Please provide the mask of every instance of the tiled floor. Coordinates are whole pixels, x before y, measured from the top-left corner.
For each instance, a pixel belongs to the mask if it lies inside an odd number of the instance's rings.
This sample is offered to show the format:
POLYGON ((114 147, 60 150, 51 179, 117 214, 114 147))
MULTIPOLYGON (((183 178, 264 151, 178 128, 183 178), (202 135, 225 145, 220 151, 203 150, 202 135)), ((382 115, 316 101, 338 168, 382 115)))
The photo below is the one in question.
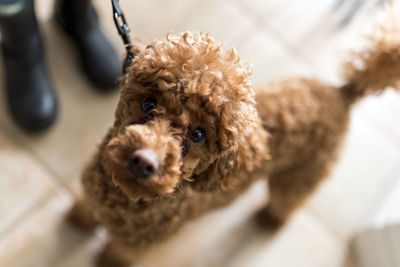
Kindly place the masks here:
MULTIPOLYGON (((309 266, 353 266, 349 254, 349 242, 354 234, 372 223, 400 177, 400 95, 390 90, 382 95, 368 98, 353 110, 350 130, 340 159, 331 176, 285 228, 275 234, 261 233, 249 221, 253 213, 265 200, 265 184, 257 184, 242 198, 227 209, 219 210, 186 225, 179 234, 164 244, 160 244, 142 257, 147 266, 309 266)), ((93 236, 86 236, 69 227, 63 219, 73 200, 70 190, 87 158, 112 121, 118 94, 100 95, 94 91, 77 66, 77 59, 69 41, 51 21, 52 0, 35 1, 47 48, 47 61, 61 101, 61 113, 57 124, 48 133, 33 137, 22 134, 10 121, 2 103, 0 114, 0 266, 87 267, 92 265, 93 258, 104 242, 105 234, 101 230, 93 236)), ((314 76, 332 82, 339 82, 340 60, 345 58, 345 49, 356 46, 359 30, 371 24, 375 10, 366 7, 347 28, 334 28, 336 13, 332 13, 333 0, 325 1, 312 0, 290 1, 267 0, 263 1, 237 0, 149 0, 143 1, 121 0, 133 32, 144 41, 162 37, 169 31, 179 32, 189 30, 211 32, 227 45, 235 45, 244 59, 253 65, 255 83, 290 75, 303 75, 314 76)), ((122 53, 120 40, 114 28, 109 1, 95 0, 106 31, 117 49, 122 53)))

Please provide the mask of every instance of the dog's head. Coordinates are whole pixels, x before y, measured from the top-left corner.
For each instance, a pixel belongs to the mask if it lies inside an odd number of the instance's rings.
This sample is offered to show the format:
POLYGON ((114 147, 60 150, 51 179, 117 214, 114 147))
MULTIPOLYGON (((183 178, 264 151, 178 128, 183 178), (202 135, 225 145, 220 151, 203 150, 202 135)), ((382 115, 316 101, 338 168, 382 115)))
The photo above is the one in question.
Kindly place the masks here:
POLYGON ((117 110, 113 136, 106 147, 103 162, 104 168, 118 187, 132 199, 144 198, 163 195, 171 193, 185 180, 207 184, 221 188, 229 186, 228 173, 234 169, 251 170, 268 157, 267 144, 267 134, 262 128, 255 106, 254 94, 249 81, 250 69, 240 59, 235 50, 224 51, 221 45, 208 35, 188 33, 178 36, 168 36, 166 41, 153 42, 135 58, 122 83, 123 89, 117 110))

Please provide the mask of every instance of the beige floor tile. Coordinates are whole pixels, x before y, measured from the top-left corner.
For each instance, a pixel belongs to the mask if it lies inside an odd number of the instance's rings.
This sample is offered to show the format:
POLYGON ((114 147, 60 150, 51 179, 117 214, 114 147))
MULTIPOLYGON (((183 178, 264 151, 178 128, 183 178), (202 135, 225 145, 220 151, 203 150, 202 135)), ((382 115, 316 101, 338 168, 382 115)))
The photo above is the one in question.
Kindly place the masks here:
MULTIPOLYGON (((281 21, 275 21, 271 28, 292 46, 294 50, 305 57, 315 68, 318 77, 335 84, 341 84, 342 80, 342 72, 341 67, 344 62, 351 59, 351 51, 359 49, 365 45, 364 34, 370 31, 374 23, 376 12, 371 12, 369 9, 364 11, 361 16, 357 16, 347 27, 335 27, 334 18, 327 13, 321 15, 321 10, 317 10, 314 16, 294 8, 295 14, 286 13, 286 17, 292 22, 286 21, 283 17, 281 21), (302 21, 302 23, 296 23, 296 21, 302 21)), ((317 1, 319 3, 324 1, 317 1)))
MULTIPOLYGON (((245 28, 249 21, 236 9, 231 6, 228 1, 220 0, 207 0, 203 1, 195 0, 184 1, 176 0, 171 1, 153 0, 143 2, 137 1, 122 0, 120 3, 134 35, 147 42, 156 39, 164 39, 168 32, 172 32, 177 33, 187 31, 201 31, 213 33, 217 39, 223 42, 229 42, 230 38, 245 28)), ((112 20, 112 14, 109 3, 105 4, 103 0, 97 0, 96 4, 102 16, 102 20, 108 32, 120 42, 119 38, 116 34, 116 30, 112 20)))
POLYGON ((336 32, 326 33, 322 32, 311 37, 298 45, 297 48, 307 59, 315 65, 319 77, 327 81, 337 85, 342 85, 343 81, 342 77, 343 73, 342 66, 345 62, 351 60, 351 55, 352 51, 357 51, 365 45, 365 40, 362 35, 370 29, 372 23, 372 19, 368 21, 363 17, 354 22, 350 27, 339 30, 336 32))
POLYGON ((301 209, 292 219, 287 226, 275 235, 271 236, 263 235, 259 233, 253 233, 252 237, 248 239, 248 243, 237 249, 233 257, 226 266, 236 267, 245 266, 255 266, 253 267, 271 266, 288 267, 295 266, 320 267, 318 266, 337 267, 343 266, 345 260, 346 250, 344 245, 340 242, 321 224, 306 212, 301 209))
POLYGON ((289 7, 293 4, 293 2, 278 0, 255 0, 251 1, 243 0, 229 0, 240 7, 243 11, 248 13, 255 18, 260 16, 261 17, 267 17, 269 21, 276 19, 283 15, 287 12, 289 7))
MULTIPOLYGON (((74 248, 66 255, 56 264, 50 267, 94 267, 95 263, 96 257, 103 247, 106 242, 107 237, 106 233, 103 229, 99 229, 94 235, 90 236, 86 236, 80 237, 81 241, 79 242, 75 242, 74 248)), ((74 234, 78 235, 80 234, 75 232, 74 234)))
MULTIPOLYGON (((154 0, 142 2, 142 1, 121 0, 120 2, 133 33, 147 41, 153 40, 155 38, 163 38, 169 31, 180 31, 180 27, 186 18, 196 15, 196 7, 200 2, 196 0, 182 1, 176 0, 170 1, 154 0)), ((111 27, 114 32, 115 30, 113 25, 111 22, 111 17, 112 13, 110 7, 103 5, 103 1, 97 0, 96 5, 99 9, 104 17, 104 23, 111 27)))
POLYGON ((285 78, 295 76, 312 76, 312 69, 305 63, 292 54, 288 50, 283 44, 271 36, 256 29, 253 29, 251 33, 251 37, 246 44, 238 48, 239 54, 242 60, 251 64, 253 72, 252 81, 256 84, 272 80, 270 79, 285 78))
POLYGON ((389 225, 394 225, 400 223, 400 209, 398 208, 400 201, 400 171, 397 176, 398 178, 396 184, 392 185, 391 189, 386 196, 377 214, 374 218, 373 224, 370 226, 377 228, 383 227, 389 225))
POLYGON ((86 236, 72 228, 64 221, 64 217, 71 204, 71 200, 69 195, 59 192, 54 195, 39 209, 22 223, 4 239, 0 241, 0 266, 17 267, 39 266, 44 267, 53 267, 64 257, 73 251, 77 245, 86 242, 86 236))
MULTIPOLYGON (((278 16, 272 19, 268 16, 263 16, 263 22, 280 32, 283 37, 291 43, 295 45, 301 44, 303 42, 307 42, 311 34, 315 34, 315 31, 322 30, 329 31, 331 26, 328 22, 334 19, 334 11, 333 6, 336 1, 334 0, 320 1, 294 1, 285 0, 283 1, 278 1, 280 6, 284 7, 285 11, 278 16)), ((269 11, 265 11, 267 15, 269 11)))
POLYGON ((346 240, 358 231, 372 222, 387 195, 395 184, 399 176, 400 170, 400 155, 387 140, 364 119, 357 109, 353 114, 349 133, 345 142, 344 147, 339 160, 328 180, 323 184, 312 198, 308 206, 322 221, 333 228, 338 233, 340 237, 346 240))
POLYGON ((400 115, 400 92, 392 90, 386 90, 382 95, 378 96, 373 96, 369 97, 361 102, 361 107, 362 111, 366 114, 368 120, 376 126, 387 138, 391 143, 397 147, 398 151, 400 151, 400 125, 399 121, 400 115))
POLYGON ((217 40, 221 42, 227 47, 240 45, 242 43, 246 43, 247 40, 242 40, 241 37, 249 28, 253 27, 253 19, 244 15, 239 9, 228 1, 224 0, 212 1, 199 1, 194 9, 197 10, 196 14, 187 18, 184 22, 183 20, 181 24, 182 29, 179 31, 187 31, 208 32, 212 34, 217 40))
POLYGON ((55 190, 55 185, 51 180, 51 176, 48 171, 44 169, 38 161, 32 158, 28 152, 5 137, 0 130, 0 236, 6 235, 6 230, 13 225, 13 223, 25 214, 35 208, 46 195, 55 190))

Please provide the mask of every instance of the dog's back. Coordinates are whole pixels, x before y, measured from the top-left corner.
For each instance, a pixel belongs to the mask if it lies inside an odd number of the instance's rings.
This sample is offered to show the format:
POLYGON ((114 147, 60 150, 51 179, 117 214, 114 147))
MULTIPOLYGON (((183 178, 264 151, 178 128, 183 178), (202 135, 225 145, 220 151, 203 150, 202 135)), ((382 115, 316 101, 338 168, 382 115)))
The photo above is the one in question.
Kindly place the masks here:
POLYGON ((276 227, 285 223, 295 209, 302 204, 329 172, 336 158, 348 125, 350 109, 353 104, 367 95, 380 93, 388 87, 399 89, 400 73, 400 44, 399 23, 395 16, 389 16, 387 23, 381 25, 370 39, 369 45, 358 53, 343 67, 345 81, 343 86, 336 88, 311 79, 289 79, 265 84, 258 89, 256 95, 257 109, 263 122, 264 129, 268 131, 270 135, 271 160, 265 168, 269 178, 270 200, 266 208, 259 214, 264 224, 276 227))
POLYGON ((261 86, 256 92, 257 109, 262 120, 264 128, 270 133, 270 144, 272 160, 269 164, 272 172, 283 169, 309 158, 320 157, 325 157, 327 161, 332 157, 341 140, 344 133, 347 128, 350 106, 347 101, 343 98, 341 90, 332 87, 311 79, 296 78, 272 82, 261 86))

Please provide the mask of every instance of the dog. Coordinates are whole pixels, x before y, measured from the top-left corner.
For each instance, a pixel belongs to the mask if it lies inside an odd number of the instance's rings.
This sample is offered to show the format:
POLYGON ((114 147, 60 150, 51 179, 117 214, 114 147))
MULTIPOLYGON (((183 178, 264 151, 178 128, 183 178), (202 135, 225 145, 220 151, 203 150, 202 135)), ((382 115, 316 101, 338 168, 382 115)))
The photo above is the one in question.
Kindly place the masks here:
POLYGON ((226 50, 209 35, 189 32, 174 36, 169 34, 165 41, 154 41, 137 55, 121 81, 122 91, 115 115, 115 121, 82 174, 84 195, 77 200, 69 215, 70 220, 81 227, 91 229, 99 224, 103 225, 110 235, 110 240, 97 260, 98 266, 127 266, 136 261, 139 254, 153 244, 167 238, 180 229, 184 223, 210 210, 228 205, 259 179, 268 179, 270 195, 268 203, 256 215, 258 223, 268 229, 277 229, 286 223, 293 211, 301 205, 327 175, 337 156, 349 124, 349 113, 353 104, 370 93, 378 93, 390 86, 397 88, 400 75, 400 30, 386 25, 377 32, 370 45, 344 66, 346 77, 344 85, 337 88, 312 79, 300 78, 287 79, 264 84, 254 91, 249 79, 251 72, 249 66, 241 61, 235 49, 226 50))

